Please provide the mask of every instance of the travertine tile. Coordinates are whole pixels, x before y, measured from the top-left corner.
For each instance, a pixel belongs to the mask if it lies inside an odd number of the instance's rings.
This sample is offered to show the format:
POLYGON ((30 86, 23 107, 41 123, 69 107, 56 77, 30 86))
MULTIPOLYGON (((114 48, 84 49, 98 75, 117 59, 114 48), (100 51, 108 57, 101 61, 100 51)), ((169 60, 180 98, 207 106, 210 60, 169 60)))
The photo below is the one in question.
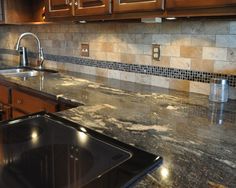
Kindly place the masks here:
POLYGON ((170 67, 172 68, 183 69, 190 70, 191 63, 191 59, 187 58, 181 58, 171 57, 170 62, 170 67))
POLYGON ((209 95, 210 91, 210 84, 208 83, 204 83, 192 81, 190 81, 190 92, 202 94, 209 95))
POLYGON ((135 82, 135 73, 130 72, 126 72, 122 71, 121 70, 120 75, 121 80, 132 82, 135 82))
POLYGON ((236 75, 236 62, 219 61, 215 61, 214 66, 214 72, 217 73, 232 74, 236 75))
POLYGON ((151 85, 154 86, 166 88, 169 88, 169 83, 170 79, 165 77, 155 76, 151 76, 151 85))
POLYGON ((161 55, 160 61, 153 60, 152 63, 153 66, 168 67, 170 67, 170 58, 172 57, 162 56, 161 55))
POLYGON ((161 45, 163 44, 164 45, 170 45, 171 39, 171 35, 169 34, 153 34, 152 39, 152 43, 162 44, 161 45))
POLYGON ((223 21, 215 20, 217 21, 212 20, 210 21, 204 22, 204 29, 205 29, 204 33, 207 34, 213 35, 218 34, 229 34, 230 26, 228 21, 223 21))
POLYGON ((180 55, 181 57, 190 58, 201 58, 202 56, 202 47, 195 47, 185 46, 181 46, 180 49, 180 55))
POLYGON ((236 88, 234 87, 229 87, 229 98, 232 99, 236 99, 236 88))
POLYGON ((119 53, 128 53, 128 50, 127 52, 128 48, 128 44, 126 43, 114 43, 113 46, 114 52, 119 53))
POLYGON ((110 61, 120 62, 121 61, 121 57, 120 53, 118 53, 108 52, 107 55, 107 60, 110 61))
POLYGON ((183 91, 189 92, 190 86, 190 81, 185 80, 171 79, 169 85, 170 83, 170 89, 173 89, 183 91))
POLYGON ((131 43, 135 43, 136 41, 136 34, 118 34, 118 37, 120 42, 131 43))
POLYGON ((230 24, 230 34, 236 34, 236 21, 231 21, 230 24))
POLYGON ((226 60, 227 58, 227 49, 225 48, 208 47, 203 47, 203 59, 216 60, 226 60))
POLYGON ((144 44, 148 45, 152 44, 152 34, 136 34, 135 37, 135 43, 140 44, 144 44))
POLYGON ((176 57, 180 57, 180 47, 178 46, 166 46, 162 45, 161 48, 161 56, 165 56, 176 57))
POLYGON ((161 31, 161 33, 174 34, 180 34, 181 32, 181 23, 180 25, 178 21, 176 22, 171 21, 169 22, 163 22, 161 25, 160 33, 161 31))
POLYGON ((134 55, 136 56, 135 60, 135 64, 146 65, 151 65, 152 61, 152 57, 149 55, 134 55))
POLYGON ((96 75, 100 77, 108 77, 108 69, 98 68, 96 68, 96 75))
POLYGON ((103 52, 99 52, 93 51, 91 49, 90 53, 90 57, 98 60, 106 60, 107 58, 107 53, 103 52))
POLYGON ((116 79, 120 80, 121 78, 121 71, 115 70, 110 70, 109 68, 108 73, 108 78, 116 79))
POLYGON ((133 64, 134 64, 134 63, 136 59, 136 55, 135 54, 131 54, 121 53, 120 56, 121 54, 120 58, 122 63, 133 64))
POLYGON ((127 53, 132 54, 143 54, 144 52, 144 45, 136 44, 128 44, 127 47, 127 53))
POLYGON ((138 83, 147 85, 151 85, 151 75, 141 74, 135 73, 135 82, 138 83))
POLYGON ((223 47, 236 48, 236 35, 216 35, 216 46, 219 47, 223 47))
POLYGON ((196 35, 191 35, 191 45, 193 46, 206 47, 210 47, 215 46, 216 40, 216 36, 214 35, 201 35, 197 34, 199 35, 194 34, 196 35))
MULTIPOLYGON (((96 67, 87 66, 83 66, 83 73, 92 75, 96 75, 96 67)), ((82 72, 82 71, 81 70, 81 72, 82 72)))
POLYGON ((178 46, 190 46, 191 44, 191 35, 183 34, 175 34, 171 35, 171 45, 178 46))
POLYGON ((182 23, 182 33, 185 34, 203 34, 205 31, 205 26, 204 22, 200 21, 185 21, 183 22, 182 23))
POLYGON ((144 47, 144 54, 147 55, 152 55, 152 45, 146 45, 142 46, 144 47))
POLYGON ((236 48, 228 48, 227 59, 228 61, 232 61, 236 62, 236 48))
POLYGON ((208 72, 214 72, 214 60, 207 60, 197 59, 193 58, 195 59, 191 59, 191 70, 199 71, 208 72))

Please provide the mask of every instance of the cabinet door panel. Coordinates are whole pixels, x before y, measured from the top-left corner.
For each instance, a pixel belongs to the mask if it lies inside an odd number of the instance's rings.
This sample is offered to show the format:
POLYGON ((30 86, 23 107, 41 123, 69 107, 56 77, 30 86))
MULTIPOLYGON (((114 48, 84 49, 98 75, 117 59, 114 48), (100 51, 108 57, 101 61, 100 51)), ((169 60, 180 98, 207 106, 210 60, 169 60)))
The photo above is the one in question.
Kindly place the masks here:
POLYGON ((110 5, 110 0, 75 0, 75 15, 78 16, 88 16, 101 15, 110 14, 111 12, 111 7, 110 9, 111 3, 110 5))
POLYGON ((9 91, 8 87, 1 85, 0 86, 0 102, 6 104, 8 104, 9 100, 9 91))
POLYGON ((186 0, 167 0, 166 5, 167 10, 170 9, 192 9, 201 8, 199 9, 206 8, 220 8, 234 6, 232 5, 236 6, 236 0, 190 0, 192 1, 186 0))
POLYGON ((53 112, 57 111, 57 106, 56 102, 39 98, 13 89, 12 92, 12 104, 14 109, 18 109, 23 112, 28 113, 34 113, 42 111, 53 112))
POLYGON ((46 0, 46 16, 50 18, 51 17, 61 17, 72 16, 72 12, 73 0, 46 0))
POLYGON ((113 2, 114 13, 123 13, 128 12, 126 13, 133 12, 141 12, 163 10, 164 8, 164 0, 117 0, 113 2))

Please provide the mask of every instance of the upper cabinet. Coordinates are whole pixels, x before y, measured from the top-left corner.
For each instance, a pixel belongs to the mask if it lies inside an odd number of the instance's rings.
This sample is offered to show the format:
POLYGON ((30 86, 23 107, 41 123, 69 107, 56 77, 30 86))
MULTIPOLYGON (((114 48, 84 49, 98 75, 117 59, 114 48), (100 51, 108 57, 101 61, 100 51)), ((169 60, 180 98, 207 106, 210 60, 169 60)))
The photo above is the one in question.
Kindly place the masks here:
POLYGON ((16 0, 0 0, 0 22, 3 24, 11 24, 22 23, 35 22, 43 21, 43 16, 42 18, 44 3, 42 0, 20 0, 22 1, 16 0))
POLYGON ((122 13, 139 12, 156 11, 160 10, 164 10, 164 0, 114 0, 113 3, 113 7, 114 13, 122 13))
POLYGON ((51 17, 62 17, 71 16, 72 14, 73 0, 46 0, 46 16, 51 17))
POLYGON ((111 12, 110 5, 110 0, 46 0, 46 17, 49 18, 59 17, 78 16, 86 16, 103 15, 108 14, 111 12))
POLYGON ((173 16, 178 17, 201 16, 219 16, 236 15, 236 0, 44 0, 46 8, 46 18, 49 20, 100 20, 125 19, 133 19, 147 17, 171 17, 173 16))
POLYGON ((166 0, 166 10, 168 15, 179 16, 203 16, 232 15, 236 15, 236 0, 166 0))
POLYGON ((111 4, 110 0, 75 0, 75 15, 80 16, 84 16, 99 15, 103 15, 110 14, 111 12, 111 4))

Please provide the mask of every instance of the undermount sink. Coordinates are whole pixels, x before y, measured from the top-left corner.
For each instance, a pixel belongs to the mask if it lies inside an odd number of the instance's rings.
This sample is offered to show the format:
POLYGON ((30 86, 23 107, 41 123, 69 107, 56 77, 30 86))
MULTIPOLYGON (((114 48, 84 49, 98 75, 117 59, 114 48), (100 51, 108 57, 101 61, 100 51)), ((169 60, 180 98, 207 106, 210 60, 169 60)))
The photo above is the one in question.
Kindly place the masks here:
POLYGON ((48 69, 40 69, 28 67, 19 67, 15 68, 10 68, 4 69, 0 69, 0 75, 12 77, 31 77, 41 75, 45 73, 57 73, 57 71, 48 69))

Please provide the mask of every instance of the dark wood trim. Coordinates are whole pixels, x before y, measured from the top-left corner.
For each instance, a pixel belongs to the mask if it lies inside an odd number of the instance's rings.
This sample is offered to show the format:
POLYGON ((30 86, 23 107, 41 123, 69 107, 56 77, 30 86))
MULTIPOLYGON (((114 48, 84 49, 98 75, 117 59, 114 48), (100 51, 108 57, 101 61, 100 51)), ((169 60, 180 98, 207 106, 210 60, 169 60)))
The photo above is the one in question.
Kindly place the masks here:
POLYGON ((68 17, 73 15, 73 10, 72 10, 73 8, 74 0, 65 0, 65 8, 59 9, 59 8, 56 10, 52 10, 51 3, 50 5, 51 1, 57 1, 55 0, 45 0, 45 13, 46 17, 68 17), (72 3, 71 5, 69 4, 72 3))
POLYGON ((140 2, 122 3, 118 0, 114 0, 116 1, 113 1, 113 9, 114 13, 123 13, 138 12, 155 11, 159 11, 164 10, 164 4, 165 0, 157 0, 143 1, 143 2, 140 0, 140 2))
POLYGON ((102 15, 111 14, 111 0, 102 0, 102 4, 100 5, 92 5, 89 7, 85 7, 79 6, 80 5, 79 0, 75 0, 75 2, 79 5, 77 6, 75 4, 75 16, 81 16, 102 15))

